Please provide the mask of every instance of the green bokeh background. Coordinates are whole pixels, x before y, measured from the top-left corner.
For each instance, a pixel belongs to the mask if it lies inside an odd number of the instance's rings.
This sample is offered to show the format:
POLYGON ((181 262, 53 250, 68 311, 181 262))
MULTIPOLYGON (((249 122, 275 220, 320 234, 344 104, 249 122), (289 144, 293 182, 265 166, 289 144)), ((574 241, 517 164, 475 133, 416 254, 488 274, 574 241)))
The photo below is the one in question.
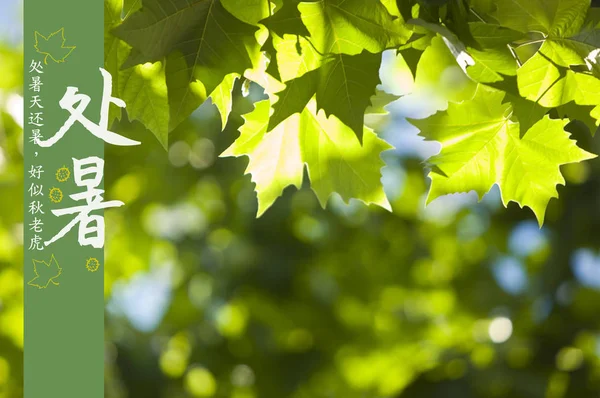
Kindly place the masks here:
MULTIPOLYGON (((209 102, 173 133, 168 153, 142 125, 124 120, 115 130, 144 144, 135 148, 106 147, 106 198, 124 200, 126 207, 105 211, 107 230, 105 277, 106 320, 105 327, 105 396, 111 398, 223 397, 238 398, 502 397, 523 398, 599 397, 600 386, 600 164, 597 160, 563 169, 569 187, 559 187, 560 200, 551 200, 545 226, 539 231, 532 213, 513 204, 504 210, 494 192, 479 204, 469 195, 451 196, 424 208, 427 185, 420 152, 406 149, 409 141, 398 141, 399 151, 388 153, 385 183, 394 212, 333 199, 324 211, 309 188, 286 190, 284 196, 260 220, 255 218, 257 203, 250 178, 243 175, 247 160, 216 158, 236 137, 242 114, 250 111, 260 91, 254 86, 246 99, 236 86, 232 117, 224 133, 216 110, 209 102)), ((5 37, 0 47, 0 398, 20 397, 23 374, 22 227, 22 143, 21 113, 22 51, 18 39, 5 37)), ((391 138, 414 136, 396 110, 380 128, 391 138)), ((570 127, 582 148, 600 154, 600 144, 576 124, 570 127)))

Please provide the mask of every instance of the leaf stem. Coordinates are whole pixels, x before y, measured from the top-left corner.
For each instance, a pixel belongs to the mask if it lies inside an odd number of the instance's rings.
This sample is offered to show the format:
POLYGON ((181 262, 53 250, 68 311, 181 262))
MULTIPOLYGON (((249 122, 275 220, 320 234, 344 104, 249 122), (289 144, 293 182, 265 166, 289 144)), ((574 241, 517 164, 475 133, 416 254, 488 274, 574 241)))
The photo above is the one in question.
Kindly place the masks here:
POLYGON ((519 57, 516 53, 514 48, 509 44, 507 44, 507 46, 513 57, 517 63, 517 64, 519 68, 522 67, 522 63, 519 57))
POLYGON ((470 10, 476 18, 478 18, 481 22, 486 23, 488 22, 480 16, 474 9, 470 8, 470 10))
POLYGON ((529 45, 534 44, 541 43, 547 40, 544 38, 542 39, 531 40, 520 44, 514 47, 514 48, 518 48, 529 45))

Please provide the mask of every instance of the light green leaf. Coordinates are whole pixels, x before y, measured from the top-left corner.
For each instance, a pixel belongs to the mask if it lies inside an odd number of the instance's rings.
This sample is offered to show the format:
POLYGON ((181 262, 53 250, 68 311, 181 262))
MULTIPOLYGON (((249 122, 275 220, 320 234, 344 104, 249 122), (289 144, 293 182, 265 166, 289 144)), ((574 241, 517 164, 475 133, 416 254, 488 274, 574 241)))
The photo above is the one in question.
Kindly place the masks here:
POLYGON ((496 2, 496 10, 493 15, 501 25, 523 32, 540 32, 547 35, 559 37, 568 37, 577 34, 584 22, 588 10, 590 6, 590 0, 501 0, 496 2))
POLYGON ((258 212, 257 216, 261 216, 275 201, 283 192, 286 187, 293 185, 300 189, 302 184, 304 165, 301 153, 299 137, 299 130, 302 126, 299 114, 295 115, 284 122, 267 135, 267 127, 269 119, 270 105, 269 100, 256 103, 255 108, 252 112, 243 116, 245 123, 240 129, 240 137, 220 156, 224 157, 235 156, 248 156, 249 161, 246 173, 251 174, 258 197, 258 212))
POLYGON ((490 83, 500 81, 504 79, 503 75, 512 76, 516 75, 517 67, 517 62, 506 45, 522 38, 523 34, 513 30, 496 25, 476 22, 468 24, 474 39, 481 47, 478 49, 471 47, 467 48, 468 52, 474 60, 475 64, 467 68, 467 72, 470 77, 479 82, 490 83))
POLYGON ((374 203, 387 209, 391 208, 381 185, 381 168, 385 165, 380 157, 380 153, 391 148, 386 142, 380 139, 368 128, 364 128, 363 145, 354 139, 352 131, 335 117, 326 117, 323 111, 317 112, 316 105, 313 99, 303 111, 288 118, 267 134, 269 119, 270 105, 269 101, 262 101, 257 103, 254 111, 243 117, 247 121, 240 130, 241 136, 220 156, 249 156, 249 162, 247 170, 256 186, 259 204, 258 216, 262 215, 282 193, 287 186, 293 185, 299 188, 302 183, 304 166, 306 165, 311 185, 323 207, 333 193, 338 193, 344 200, 357 199, 369 204, 374 203))
POLYGON ((557 185, 565 185, 565 181, 560 171, 560 165, 579 162, 597 157, 596 156, 579 148, 574 141, 569 138, 570 134, 563 129, 569 123, 569 119, 551 119, 547 115, 531 128, 521 140, 513 133, 505 150, 503 162, 504 166, 499 184, 502 194, 502 199, 505 206, 511 201, 518 203, 522 207, 530 207, 536 215, 540 226, 543 224, 546 208, 551 198, 558 198, 557 185))
POLYGON ((226 126, 230 113, 232 109, 233 97, 233 90, 236 80, 239 76, 236 74, 231 74, 226 76, 222 83, 214 90, 210 97, 213 103, 218 109, 221 116, 222 130, 224 130, 226 126))
POLYGON ((565 183, 558 166, 590 159, 596 156, 577 147, 564 129, 569 120, 557 119, 553 120, 546 116, 538 122, 520 139, 519 123, 512 118, 512 104, 503 102, 505 93, 483 86, 479 86, 474 99, 459 104, 450 103, 447 111, 440 112, 424 120, 410 120, 427 139, 441 142, 442 151, 428 161, 433 166, 430 175, 432 185, 427 199, 428 203, 440 196, 453 193, 475 191, 480 198, 495 184, 499 185, 504 205, 511 201, 532 208, 541 226, 543 222, 546 206, 550 199, 557 196, 556 185, 565 183))
POLYGON ((470 30, 474 39, 484 48, 489 48, 506 47, 507 44, 517 41, 523 38, 523 33, 498 25, 479 22, 471 22, 469 25, 470 30))
POLYGON ((429 92, 445 100, 457 102, 472 98, 478 85, 465 74, 444 42, 441 37, 434 37, 431 41, 431 45, 424 51, 417 65, 413 92, 423 91, 429 92))
POLYGON ((469 53, 476 63, 466 69, 468 74, 474 81, 485 83, 491 83, 503 80, 503 75, 514 76, 517 71, 517 65, 516 61, 506 46, 503 48, 488 48, 483 51, 473 49, 469 49, 469 53))
POLYGON ((402 18, 402 16, 398 6, 398 2, 395 0, 381 0, 381 2, 385 7, 390 14, 395 17, 402 18))
MULTIPOLYGON (((596 120, 596 126, 600 126, 600 105, 594 107, 590 113, 591 117, 596 120)), ((592 128, 591 130, 593 135, 595 132, 592 128)))
POLYGON ((535 40, 530 40, 530 45, 543 41, 548 57, 559 66, 568 68, 572 65, 587 65, 585 60, 591 52, 600 46, 600 32, 597 28, 598 22, 595 18, 585 19, 590 5, 590 0, 554 0, 548 1, 536 0, 532 1, 526 0, 505 0, 498 3, 496 16, 501 24, 523 32, 529 32, 542 37, 535 40))
POLYGON ((300 3, 299 8, 302 15, 302 20, 310 33, 312 42, 322 54, 331 53, 355 55, 360 53, 364 50, 375 53, 404 44, 410 36, 411 32, 404 25, 402 19, 391 15, 383 4, 379 1, 349 0, 323 0, 316 2, 300 3))
POLYGON ((560 57, 560 50, 546 42, 535 55, 526 62, 517 72, 517 79, 520 94, 531 101, 537 102, 544 107, 556 107, 574 101, 580 105, 600 105, 600 80, 588 73, 579 73, 569 69, 560 68, 553 60, 560 57))
POLYGON ((273 34, 273 45, 276 51, 276 58, 280 76, 281 76, 281 81, 285 82, 299 77, 310 71, 317 69, 322 65, 323 56, 317 52, 308 39, 296 36, 286 35, 283 38, 273 34))
POLYGON ((144 126, 154 134, 165 149, 168 149, 169 117, 169 108, 167 87, 165 77, 165 68, 162 62, 148 63, 142 65, 137 65, 126 70, 122 71, 119 82, 119 95, 126 103, 126 109, 129 120, 137 120, 144 124, 144 126))

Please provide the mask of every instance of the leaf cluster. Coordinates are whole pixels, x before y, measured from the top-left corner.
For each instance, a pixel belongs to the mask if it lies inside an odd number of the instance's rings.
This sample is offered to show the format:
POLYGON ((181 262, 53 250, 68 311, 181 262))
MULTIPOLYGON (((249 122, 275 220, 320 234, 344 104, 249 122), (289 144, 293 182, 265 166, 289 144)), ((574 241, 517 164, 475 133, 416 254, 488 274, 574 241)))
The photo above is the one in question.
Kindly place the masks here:
MULTIPOLYGON (((269 98, 256 103, 255 110, 245 116, 240 136, 222 156, 248 156, 248 171, 256 185, 260 214, 270 207, 288 185, 301 186, 305 172, 322 206, 334 192, 346 200, 353 199, 390 208, 381 183, 382 153, 392 147, 365 124, 365 115, 379 112, 396 97, 378 90, 383 51, 392 51, 412 70, 415 92, 430 89, 449 106, 426 119, 411 121, 426 139, 442 143, 441 152, 427 161, 431 183, 428 201, 450 193, 475 191, 482 196, 497 184, 505 205, 512 201, 532 209, 541 225, 549 199, 558 196, 556 186, 565 182, 559 166, 589 159, 596 156, 578 147, 565 128, 575 119, 584 123, 593 135, 600 122, 600 13, 586 0, 309 0, 141 0, 106 0, 105 67, 113 74, 119 95, 126 101, 128 119, 141 121, 167 148, 169 134, 209 98, 219 108, 223 129, 232 110, 233 90, 237 79, 258 84, 269 98), (457 70, 464 84, 443 87, 442 81, 449 70, 457 70)), ((112 120, 121 118, 120 109, 111 109, 112 120)))

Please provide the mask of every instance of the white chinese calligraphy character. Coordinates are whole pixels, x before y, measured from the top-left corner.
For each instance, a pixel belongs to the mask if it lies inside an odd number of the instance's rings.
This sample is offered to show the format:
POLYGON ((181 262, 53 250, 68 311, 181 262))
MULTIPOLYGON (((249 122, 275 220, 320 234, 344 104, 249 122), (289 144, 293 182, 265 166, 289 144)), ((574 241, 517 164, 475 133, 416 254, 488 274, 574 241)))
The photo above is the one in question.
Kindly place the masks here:
POLYGON ((30 65, 29 72, 30 73, 34 72, 42 74, 43 73, 43 66, 41 62, 42 61, 38 61, 32 60, 30 65))
POLYGON ((43 112, 37 112, 35 113, 30 113, 29 120, 29 125, 34 125, 40 127, 44 125, 43 122, 43 116, 42 118, 43 112))
POLYGON ((43 85, 43 84, 40 77, 38 76, 33 76, 32 79, 32 81, 29 86, 29 89, 35 92, 40 92, 41 90, 41 85, 43 85))
POLYGON ((42 211, 43 204, 39 201, 32 201, 29 206, 29 213, 33 215, 38 214, 45 214, 43 210, 42 211))
POLYGON ((29 108, 34 108, 32 107, 36 106, 39 108, 44 108, 41 104, 41 99, 39 95, 33 95, 30 101, 31 105, 29 108))
POLYGON ((42 196, 43 196, 43 185, 38 185, 34 183, 32 183, 28 191, 31 197, 42 196))
POLYGON ((34 218, 33 222, 29 224, 29 230, 31 230, 37 233, 41 233, 42 232, 43 222, 39 219, 37 217, 35 218, 34 218))
POLYGON ((31 132, 32 133, 30 139, 29 137, 29 142, 38 144, 36 143, 44 137, 41 134, 40 129, 32 129, 31 132))
POLYGON ((29 249, 29 250, 33 250, 40 251, 44 250, 44 246, 42 244, 42 239, 40 236, 36 235, 32 238, 31 239, 29 249))
POLYGON ((99 124, 95 124, 85 117, 83 114, 91 100, 89 96, 82 94, 78 94, 78 87, 68 87, 63 97, 59 102, 60 107, 68 111, 71 115, 55 135, 47 140, 43 141, 38 141, 38 145, 42 147, 49 147, 59 141, 73 125, 77 121, 81 123, 87 130, 97 137, 109 144, 121 146, 128 146, 139 145, 140 142, 126 138, 108 130, 108 118, 110 102, 120 107, 125 107, 125 102, 118 98, 112 96, 112 75, 101 67, 100 69, 104 82, 99 124))
POLYGON ((86 191, 71 195, 70 198, 76 201, 85 200, 86 204, 69 208, 56 210, 52 210, 52 213, 58 217, 69 214, 77 214, 77 216, 69 223, 54 237, 50 240, 45 242, 46 246, 65 236, 75 225, 79 224, 78 241, 81 246, 91 246, 95 248, 102 248, 104 245, 104 217, 97 215, 90 215, 90 213, 96 210, 122 206, 124 203, 120 201, 112 201, 104 202, 103 196, 104 190, 97 188, 101 183, 103 176, 104 161, 97 157, 89 157, 81 160, 73 158, 74 166, 74 179, 77 186, 86 188, 86 191))
POLYGON ((43 168, 44 167, 40 165, 36 166, 32 165, 30 170, 29 171, 29 178, 41 179, 41 175, 44 171, 43 168))

